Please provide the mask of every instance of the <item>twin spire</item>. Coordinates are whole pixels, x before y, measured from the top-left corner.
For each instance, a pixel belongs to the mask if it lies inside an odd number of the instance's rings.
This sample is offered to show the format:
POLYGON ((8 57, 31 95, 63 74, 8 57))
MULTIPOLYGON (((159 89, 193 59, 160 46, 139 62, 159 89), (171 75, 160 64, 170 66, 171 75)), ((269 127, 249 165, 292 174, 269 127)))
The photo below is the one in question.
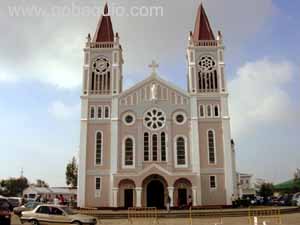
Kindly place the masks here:
POLYGON ((108 4, 106 3, 104 8, 104 12, 99 21, 97 27, 93 40, 93 42, 113 42, 114 40, 114 35, 113 28, 110 16, 109 15, 108 4))
MULTIPOLYGON (((198 9, 193 35, 193 41, 210 40, 215 40, 215 37, 210 25, 209 21, 202 3, 201 3, 198 9)), ((106 3, 104 8, 104 12, 99 21, 97 27, 93 40, 93 42, 113 42, 114 40, 114 35, 113 28, 110 16, 109 15, 108 4, 106 3)))

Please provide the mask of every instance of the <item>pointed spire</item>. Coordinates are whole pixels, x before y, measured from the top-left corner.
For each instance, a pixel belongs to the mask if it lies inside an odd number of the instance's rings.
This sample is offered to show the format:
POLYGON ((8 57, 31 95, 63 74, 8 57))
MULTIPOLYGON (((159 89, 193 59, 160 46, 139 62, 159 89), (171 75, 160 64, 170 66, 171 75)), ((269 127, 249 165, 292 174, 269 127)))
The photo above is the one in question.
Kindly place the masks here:
POLYGON ((93 42, 113 42, 114 40, 114 35, 113 28, 110 16, 109 15, 108 4, 106 3, 104 8, 104 12, 99 21, 97 27, 93 40, 93 42))
POLYGON ((215 38, 212 30, 207 16, 204 8, 202 3, 201 3, 198 9, 197 15, 194 32, 193 35, 194 41, 205 40, 215 40, 215 38))

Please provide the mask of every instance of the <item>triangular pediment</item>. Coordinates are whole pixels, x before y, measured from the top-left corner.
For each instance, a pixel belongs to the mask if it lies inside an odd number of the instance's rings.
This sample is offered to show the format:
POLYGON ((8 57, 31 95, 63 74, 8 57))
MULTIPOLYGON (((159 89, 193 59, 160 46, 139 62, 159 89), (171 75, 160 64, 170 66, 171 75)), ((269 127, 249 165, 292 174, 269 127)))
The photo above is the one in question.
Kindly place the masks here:
POLYGON ((139 82, 130 88, 124 91, 120 96, 121 103, 125 104, 126 106, 129 101, 129 105, 133 105, 142 102, 155 100, 162 101, 167 101, 172 102, 178 104, 188 104, 189 95, 186 91, 178 87, 156 75, 153 74, 146 79, 139 82))

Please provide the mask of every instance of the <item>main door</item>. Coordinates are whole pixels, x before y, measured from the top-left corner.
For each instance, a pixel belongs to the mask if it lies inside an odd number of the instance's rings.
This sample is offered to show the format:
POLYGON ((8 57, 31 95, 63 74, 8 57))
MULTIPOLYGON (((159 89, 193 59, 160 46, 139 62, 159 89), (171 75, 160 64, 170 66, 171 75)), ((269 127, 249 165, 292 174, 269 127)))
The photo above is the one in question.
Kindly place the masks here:
POLYGON ((157 180, 152 180, 147 186, 147 207, 156 207, 160 209, 164 208, 165 207, 164 200, 164 186, 161 181, 157 180))
POLYGON ((178 188, 178 203, 179 207, 182 207, 187 205, 187 190, 185 189, 180 188, 179 190, 178 188))
POLYGON ((124 194, 124 206, 126 209, 130 207, 133 207, 133 189, 125 189, 124 194))

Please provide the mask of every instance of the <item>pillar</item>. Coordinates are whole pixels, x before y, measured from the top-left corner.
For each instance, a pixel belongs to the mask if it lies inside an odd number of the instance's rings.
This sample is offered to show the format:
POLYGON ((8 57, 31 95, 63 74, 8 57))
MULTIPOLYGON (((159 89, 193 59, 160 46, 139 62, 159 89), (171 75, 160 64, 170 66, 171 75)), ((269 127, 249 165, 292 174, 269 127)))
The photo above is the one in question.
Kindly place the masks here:
POLYGON ((168 194, 171 200, 170 203, 170 207, 173 207, 174 205, 174 187, 168 187, 168 194))
POLYGON ((112 193, 113 191, 113 207, 117 208, 118 206, 118 193, 119 189, 117 188, 113 188, 112 193))
POLYGON ((141 202, 142 198, 141 200, 142 194, 142 188, 141 187, 137 187, 135 188, 136 192, 136 207, 142 207, 142 200, 141 202))
POLYGON ((198 205, 197 198, 197 187, 192 187, 192 200, 193 206, 197 206, 198 205))

